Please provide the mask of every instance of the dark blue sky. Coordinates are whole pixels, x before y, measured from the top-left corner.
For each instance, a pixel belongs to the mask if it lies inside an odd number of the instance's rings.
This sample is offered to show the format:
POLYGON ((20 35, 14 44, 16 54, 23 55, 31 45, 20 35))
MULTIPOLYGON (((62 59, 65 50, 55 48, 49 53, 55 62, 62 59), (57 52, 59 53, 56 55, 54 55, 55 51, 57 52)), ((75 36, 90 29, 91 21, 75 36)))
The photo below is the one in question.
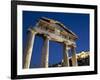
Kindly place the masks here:
MULTIPOLYGON (((30 26, 33 26, 34 27, 37 22, 40 19, 38 18, 45 17, 50 18, 61 22, 62 23, 66 26, 67 26, 67 28, 73 31, 78 37, 77 41, 76 42, 77 47, 76 50, 77 53, 83 51, 89 51, 89 14, 85 14, 73 13, 64 13, 48 12, 44 12, 28 11, 23 11, 23 47, 25 48, 27 36, 27 31, 30 26)), ((62 60, 62 56, 63 50, 62 44, 51 41, 50 40, 49 59, 49 64, 52 64, 60 62, 62 60)), ((41 48, 43 44, 43 39, 41 37, 37 36, 36 35, 35 42, 33 52, 31 63, 31 67, 35 67, 40 65, 41 57, 41 53, 42 49, 41 48)))

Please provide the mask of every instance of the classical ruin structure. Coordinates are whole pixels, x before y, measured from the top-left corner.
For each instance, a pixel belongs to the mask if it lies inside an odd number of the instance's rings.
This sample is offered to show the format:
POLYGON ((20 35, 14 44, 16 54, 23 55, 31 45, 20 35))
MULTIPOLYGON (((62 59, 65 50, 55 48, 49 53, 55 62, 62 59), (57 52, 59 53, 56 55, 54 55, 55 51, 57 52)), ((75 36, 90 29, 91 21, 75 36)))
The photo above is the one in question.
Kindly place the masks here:
POLYGON ((43 17, 41 18, 40 19, 34 28, 29 28, 28 31, 28 35, 26 47, 24 53, 25 53, 24 62, 24 68, 29 68, 30 66, 30 64, 32 53, 34 43, 35 35, 42 35, 42 36, 44 40, 43 49, 42 47, 42 52, 41 67, 49 68, 47 67, 49 67, 49 63, 48 65, 49 61, 48 62, 49 58, 48 60, 49 56, 49 42, 50 40, 60 42, 58 43, 62 43, 64 44, 63 53, 64 51, 63 56, 63 64, 61 65, 65 66, 69 66, 69 60, 68 51, 71 50, 72 54, 72 66, 77 66, 77 61, 75 47, 76 49, 76 44, 75 42, 78 37, 70 30, 61 23, 57 21, 43 17))

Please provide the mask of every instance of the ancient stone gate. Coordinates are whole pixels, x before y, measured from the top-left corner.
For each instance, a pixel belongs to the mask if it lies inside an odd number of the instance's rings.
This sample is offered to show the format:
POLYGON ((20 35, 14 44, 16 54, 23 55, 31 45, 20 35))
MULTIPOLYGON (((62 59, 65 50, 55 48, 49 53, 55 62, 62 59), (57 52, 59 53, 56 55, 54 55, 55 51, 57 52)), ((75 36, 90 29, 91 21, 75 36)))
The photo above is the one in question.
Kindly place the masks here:
POLYGON ((64 48, 63 59, 63 66, 69 66, 69 60, 68 51, 71 50, 72 54, 72 64, 73 66, 77 66, 76 49, 75 51, 76 45, 76 43, 75 42, 78 37, 77 36, 77 35, 70 30, 61 23, 57 21, 51 19, 45 18, 47 17, 44 17, 40 18, 40 19, 34 28, 29 28, 28 31, 28 35, 27 40, 26 47, 24 51, 25 55, 24 60, 24 68, 29 68, 30 66, 30 64, 32 53, 34 43, 35 35, 40 34, 43 36, 44 42, 42 50, 42 54, 41 67, 43 67, 47 68, 49 66, 48 62, 49 52, 49 40, 51 40, 59 42, 64 44, 64 48))

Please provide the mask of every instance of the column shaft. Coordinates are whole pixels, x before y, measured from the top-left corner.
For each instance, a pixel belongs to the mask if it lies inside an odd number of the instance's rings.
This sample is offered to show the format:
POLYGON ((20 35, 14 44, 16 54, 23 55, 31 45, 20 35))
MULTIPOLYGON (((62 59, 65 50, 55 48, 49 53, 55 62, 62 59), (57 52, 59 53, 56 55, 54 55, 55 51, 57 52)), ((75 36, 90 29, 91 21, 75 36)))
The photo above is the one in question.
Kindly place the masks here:
POLYGON ((32 54, 33 44, 34 46, 35 33, 33 30, 29 29, 28 34, 26 46, 24 53, 25 57, 24 58, 24 68, 29 68, 30 67, 30 63, 32 54))
POLYGON ((63 66, 69 66, 69 59, 68 52, 68 48, 66 44, 64 44, 64 48, 63 57, 63 66))
POLYGON ((42 54, 41 67, 43 67, 48 68, 48 66, 49 62, 48 64, 49 56, 49 39, 46 37, 44 40, 44 42, 42 50, 42 54))
POLYGON ((71 51, 72 49, 72 66, 77 66, 77 59, 75 47, 72 47, 71 51))

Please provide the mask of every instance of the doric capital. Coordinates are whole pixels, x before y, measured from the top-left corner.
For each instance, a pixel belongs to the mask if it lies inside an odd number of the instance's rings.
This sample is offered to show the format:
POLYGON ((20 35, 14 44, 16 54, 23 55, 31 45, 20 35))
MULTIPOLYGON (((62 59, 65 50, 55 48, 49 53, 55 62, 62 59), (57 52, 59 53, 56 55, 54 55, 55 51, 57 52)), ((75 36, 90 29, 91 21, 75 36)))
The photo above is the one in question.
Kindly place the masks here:
POLYGON ((66 41, 62 42, 66 45, 68 45, 68 42, 66 41))
POLYGON ((71 48, 76 48, 76 45, 74 44, 70 45, 67 45, 71 48))
POLYGON ((43 34, 43 37, 49 39, 50 41, 50 39, 49 35, 45 34, 43 34))
POLYGON ((73 43, 72 48, 76 48, 76 44, 75 46, 73 43))
POLYGON ((33 33, 31 34, 36 34, 37 33, 35 29, 31 28, 30 28, 27 30, 33 33))
POLYGON ((69 50, 70 48, 67 42, 63 42, 64 46, 66 50, 69 50))

